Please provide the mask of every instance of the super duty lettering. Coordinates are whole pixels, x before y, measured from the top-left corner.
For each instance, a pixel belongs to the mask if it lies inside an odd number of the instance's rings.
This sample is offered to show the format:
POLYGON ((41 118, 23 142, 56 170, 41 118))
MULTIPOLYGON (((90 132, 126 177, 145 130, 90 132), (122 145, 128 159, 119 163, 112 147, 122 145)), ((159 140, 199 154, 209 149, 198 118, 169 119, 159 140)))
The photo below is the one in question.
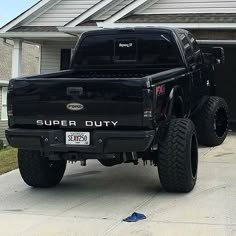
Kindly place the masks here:
MULTIPOLYGON (((60 120, 37 120, 36 123, 39 126, 59 126, 70 127, 75 126, 75 127, 80 123, 76 121, 60 120)), ((85 127, 108 127, 113 126, 111 127, 116 127, 118 123, 118 121, 85 121, 85 127)))

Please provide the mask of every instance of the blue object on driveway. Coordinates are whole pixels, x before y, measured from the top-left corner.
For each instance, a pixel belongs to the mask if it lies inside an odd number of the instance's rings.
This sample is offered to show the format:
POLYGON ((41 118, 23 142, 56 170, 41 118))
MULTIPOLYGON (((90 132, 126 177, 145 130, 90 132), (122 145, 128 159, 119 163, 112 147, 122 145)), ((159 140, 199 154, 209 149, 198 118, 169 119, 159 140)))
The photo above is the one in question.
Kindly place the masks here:
POLYGON ((132 215, 124 219, 123 220, 123 221, 130 222, 136 222, 140 220, 146 219, 146 216, 145 215, 140 213, 134 212, 132 215))

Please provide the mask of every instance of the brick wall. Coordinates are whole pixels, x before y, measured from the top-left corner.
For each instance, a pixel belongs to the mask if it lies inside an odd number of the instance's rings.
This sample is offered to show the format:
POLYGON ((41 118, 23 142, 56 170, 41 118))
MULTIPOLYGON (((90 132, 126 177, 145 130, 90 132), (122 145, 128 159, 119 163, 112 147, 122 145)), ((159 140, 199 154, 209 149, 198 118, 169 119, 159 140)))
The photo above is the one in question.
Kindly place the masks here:
MULTIPOLYGON (((23 43, 22 58, 22 75, 31 75, 39 73, 39 59, 40 51, 38 47, 34 45, 23 43)), ((3 39, 0 39, 0 79, 5 80, 9 80, 11 77, 12 57, 12 51, 13 43, 10 41, 6 41, 10 44, 4 44, 3 39)))
POLYGON ((6 80, 10 79, 11 75, 11 68, 12 60, 11 56, 12 52, 12 46, 8 45, 6 45, 3 43, 3 39, 0 39, 0 79, 2 80, 6 80))

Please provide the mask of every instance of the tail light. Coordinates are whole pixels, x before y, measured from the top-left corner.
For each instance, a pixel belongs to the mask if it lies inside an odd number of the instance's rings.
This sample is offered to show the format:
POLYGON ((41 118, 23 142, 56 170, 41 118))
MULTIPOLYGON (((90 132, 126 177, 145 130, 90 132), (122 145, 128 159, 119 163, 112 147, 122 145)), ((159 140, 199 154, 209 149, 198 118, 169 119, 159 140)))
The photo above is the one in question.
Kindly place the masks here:
POLYGON ((153 98, 153 93, 151 89, 145 89, 143 92, 143 104, 144 118, 152 118, 153 105, 153 101, 152 96, 153 98))
POLYGON ((159 96, 165 95, 165 85, 158 85, 155 89, 155 93, 158 97, 159 96))
POLYGON ((143 126, 148 128, 152 128, 153 122, 153 91, 150 89, 147 89, 143 90, 143 126))

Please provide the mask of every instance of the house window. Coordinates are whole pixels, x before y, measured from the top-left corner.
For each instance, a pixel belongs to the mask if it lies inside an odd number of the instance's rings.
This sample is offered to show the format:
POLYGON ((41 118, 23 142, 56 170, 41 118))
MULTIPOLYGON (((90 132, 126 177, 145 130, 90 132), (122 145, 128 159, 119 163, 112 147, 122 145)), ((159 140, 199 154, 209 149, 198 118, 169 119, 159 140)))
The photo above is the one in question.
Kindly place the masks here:
POLYGON ((69 69, 70 65, 70 62, 72 53, 72 49, 61 49, 61 59, 60 70, 65 70, 69 69))
POLYGON ((2 105, 1 116, 1 120, 6 120, 8 119, 7 112, 7 87, 2 87, 2 105))

